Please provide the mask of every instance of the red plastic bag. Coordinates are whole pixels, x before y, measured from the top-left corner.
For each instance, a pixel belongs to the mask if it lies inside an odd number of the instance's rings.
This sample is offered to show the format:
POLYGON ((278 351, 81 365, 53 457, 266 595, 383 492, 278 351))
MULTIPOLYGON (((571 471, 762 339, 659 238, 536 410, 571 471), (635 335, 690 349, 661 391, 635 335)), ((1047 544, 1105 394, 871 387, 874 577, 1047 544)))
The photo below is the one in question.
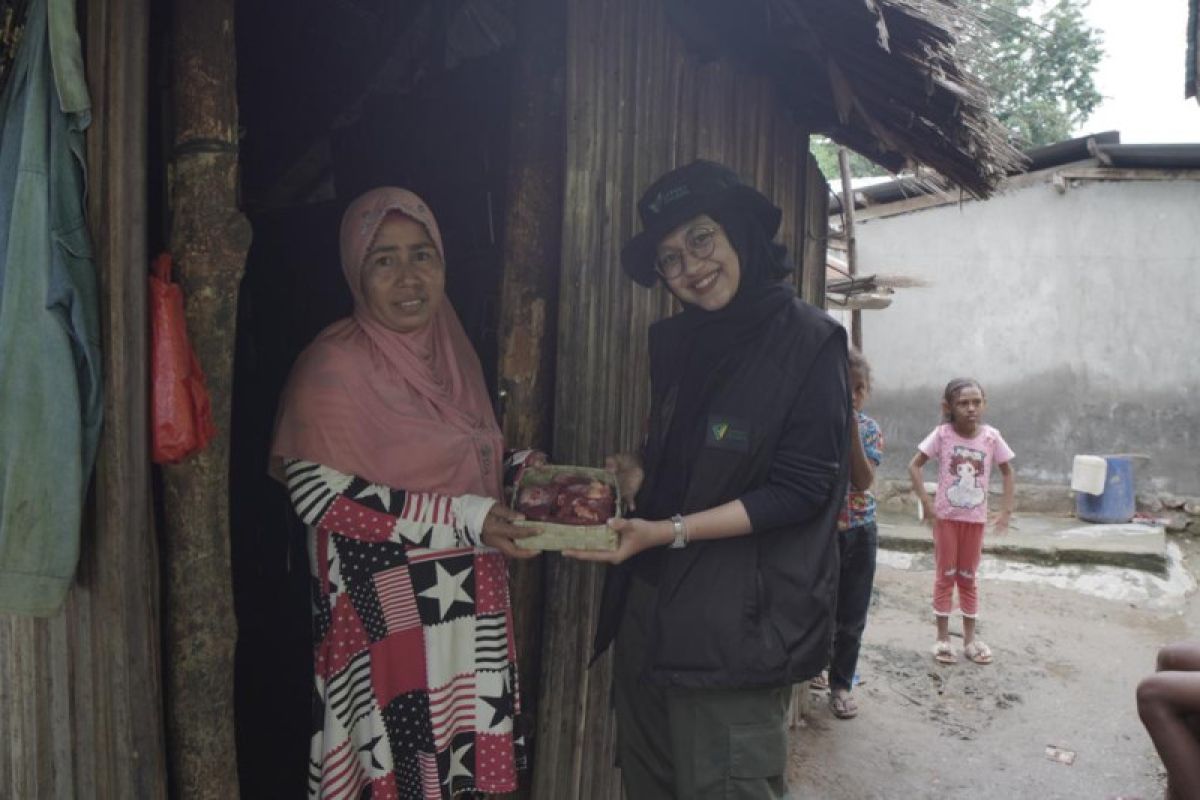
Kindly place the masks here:
POLYGON ((195 354, 188 340, 181 287, 171 282, 171 255, 163 254, 155 258, 150 279, 152 456, 154 463, 175 463, 204 448, 216 433, 204 377, 195 354))

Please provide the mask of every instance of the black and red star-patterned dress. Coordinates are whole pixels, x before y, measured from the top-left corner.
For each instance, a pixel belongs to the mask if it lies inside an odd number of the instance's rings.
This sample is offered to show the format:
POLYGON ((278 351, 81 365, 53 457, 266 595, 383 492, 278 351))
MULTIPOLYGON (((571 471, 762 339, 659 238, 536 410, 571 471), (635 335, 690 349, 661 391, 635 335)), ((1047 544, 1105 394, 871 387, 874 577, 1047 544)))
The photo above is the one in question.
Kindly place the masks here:
POLYGON ((499 793, 515 791, 524 748, 513 727, 519 704, 506 565, 501 553, 477 546, 456 513, 454 498, 381 486, 309 461, 289 461, 285 468, 295 510, 309 527, 309 553, 314 585, 315 679, 308 797, 323 800, 438 800, 470 792, 499 793))

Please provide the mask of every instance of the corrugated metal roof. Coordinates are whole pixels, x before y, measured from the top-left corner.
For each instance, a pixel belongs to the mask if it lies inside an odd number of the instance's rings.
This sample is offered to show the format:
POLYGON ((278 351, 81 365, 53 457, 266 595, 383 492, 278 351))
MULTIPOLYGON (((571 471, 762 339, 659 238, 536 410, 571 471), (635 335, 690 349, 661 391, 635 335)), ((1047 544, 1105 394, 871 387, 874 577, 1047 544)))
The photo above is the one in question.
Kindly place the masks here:
POLYGON ((1100 165, 1123 168, 1164 169, 1200 169, 1200 143, 1184 143, 1180 144, 1096 144, 1090 150, 1100 165))
MULTIPOLYGON (((1130 169, 1183 170, 1200 169, 1200 143, 1156 144, 1121 144, 1118 131, 1109 131, 1064 141, 1026 151, 1028 167, 1017 174, 1030 173, 1070 164, 1091 161, 1097 166, 1130 169)), ((923 195, 945 192, 945 188, 930 181, 912 177, 902 177, 891 181, 854 190, 856 207, 877 206, 923 195)), ((830 214, 841 214, 841 198, 835 194, 830 203, 830 214)))

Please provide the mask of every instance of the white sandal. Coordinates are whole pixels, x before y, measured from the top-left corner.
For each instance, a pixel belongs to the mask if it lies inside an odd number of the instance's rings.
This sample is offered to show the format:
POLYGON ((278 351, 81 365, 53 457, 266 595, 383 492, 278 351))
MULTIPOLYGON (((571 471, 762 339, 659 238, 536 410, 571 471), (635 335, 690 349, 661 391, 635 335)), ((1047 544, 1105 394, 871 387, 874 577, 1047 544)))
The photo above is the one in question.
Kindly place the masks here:
POLYGON ((937 640, 932 649, 932 655, 938 663, 950 665, 957 662, 957 658, 949 641, 947 640, 937 640))
POLYGON ((993 655, 991 650, 985 643, 977 638, 965 646, 963 653, 964 657, 979 665, 986 665, 993 663, 993 655))

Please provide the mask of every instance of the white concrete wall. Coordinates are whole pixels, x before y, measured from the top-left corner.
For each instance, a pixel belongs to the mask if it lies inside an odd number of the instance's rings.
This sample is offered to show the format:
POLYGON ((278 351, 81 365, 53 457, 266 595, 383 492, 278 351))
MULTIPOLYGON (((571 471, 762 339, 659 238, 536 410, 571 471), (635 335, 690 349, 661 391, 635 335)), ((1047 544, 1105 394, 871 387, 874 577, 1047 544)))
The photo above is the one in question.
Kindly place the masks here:
POLYGON ((921 436, 937 423, 940 394, 948 380, 959 375, 978 377, 988 394, 990 418, 1017 451, 1018 474, 1025 480, 1065 482, 1073 453, 1145 452, 1154 459, 1139 471, 1139 484, 1184 493, 1200 492, 1200 180, 1081 182, 1060 193, 1047 183, 1015 190, 984 202, 969 202, 858 223, 859 274, 898 273, 930 281, 931 287, 899 290, 890 309, 864 312, 864 349, 874 369, 875 391, 871 411, 879 418, 889 442, 885 473, 900 474, 921 436))

